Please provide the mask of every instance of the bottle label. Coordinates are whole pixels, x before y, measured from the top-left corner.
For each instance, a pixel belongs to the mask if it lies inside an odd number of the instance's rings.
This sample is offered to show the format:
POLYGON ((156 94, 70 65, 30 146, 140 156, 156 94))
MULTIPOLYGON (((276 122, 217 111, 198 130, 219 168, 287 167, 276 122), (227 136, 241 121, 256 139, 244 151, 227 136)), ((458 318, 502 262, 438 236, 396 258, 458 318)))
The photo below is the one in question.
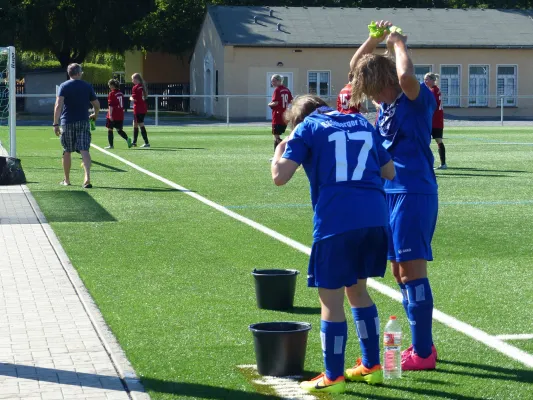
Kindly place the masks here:
POLYGON ((401 344, 401 333, 397 332, 385 332, 384 335, 384 346, 400 346, 401 344))
POLYGON ((396 354, 400 352, 399 348, 392 348, 384 351, 384 370, 387 371, 395 371, 399 368, 396 364, 396 354))

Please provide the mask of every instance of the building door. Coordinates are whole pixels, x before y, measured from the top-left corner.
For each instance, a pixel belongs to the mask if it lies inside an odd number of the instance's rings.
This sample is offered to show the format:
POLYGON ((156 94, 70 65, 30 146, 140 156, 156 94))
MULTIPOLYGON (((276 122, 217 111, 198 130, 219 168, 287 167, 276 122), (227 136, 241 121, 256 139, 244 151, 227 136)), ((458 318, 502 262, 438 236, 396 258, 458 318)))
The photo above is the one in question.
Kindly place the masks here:
POLYGON ((213 79, 214 61, 212 55, 210 51, 208 51, 204 59, 204 94, 211 97, 204 97, 204 111, 207 116, 213 115, 213 79))
POLYGON ((293 72, 268 72, 266 76, 267 90, 267 94, 268 98, 266 100, 266 120, 272 120, 272 110, 268 107, 268 103, 270 103, 274 89, 271 85, 271 77, 275 74, 280 74, 283 78, 283 85, 289 89, 292 94, 293 90, 293 72))

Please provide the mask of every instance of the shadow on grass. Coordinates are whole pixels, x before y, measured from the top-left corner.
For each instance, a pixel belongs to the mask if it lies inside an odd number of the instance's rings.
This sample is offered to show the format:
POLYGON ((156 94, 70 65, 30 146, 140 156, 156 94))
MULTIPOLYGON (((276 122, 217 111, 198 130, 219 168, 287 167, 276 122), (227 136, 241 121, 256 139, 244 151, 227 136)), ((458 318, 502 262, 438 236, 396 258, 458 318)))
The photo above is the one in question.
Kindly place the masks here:
POLYGON ((117 220, 110 214, 85 191, 67 189, 64 191, 36 191, 32 193, 37 200, 40 207, 44 213, 48 222, 114 222, 117 220))
POLYGON ((512 177, 514 177, 510 175, 498 174, 479 174, 471 173, 473 174, 465 173, 438 173, 436 174, 437 178, 445 177, 450 178, 455 177, 459 178, 470 177, 485 177, 489 178, 496 177, 503 178, 512 177))
POLYGON ((122 169, 111 166, 107 164, 92 160, 92 164, 100 166, 105 168, 114 172, 120 172, 124 173, 128 171, 122 169))
POLYGON ((131 191, 152 192, 165 192, 163 193, 172 192, 191 192, 190 190, 186 191, 176 189, 172 188, 146 188, 124 187, 117 187, 99 186, 95 186, 94 189, 103 189, 114 190, 131 191))
POLYGON ((488 172, 509 173, 527 173, 530 171, 516 170, 499 170, 489 169, 477 168, 457 167, 448 167, 447 170, 469 171, 488 172))
POLYGON ((171 394, 179 396, 183 398, 221 399, 242 400, 268 400, 281 399, 281 397, 271 394, 267 394, 248 392, 194 383, 170 382, 144 377, 142 382, 146 390, 154 391, 154 392, 171 394))
POLYGON ((321 308, 319 307, 307 307, 297 306, 292 308, 285 311, 285 312, 290 314, 309 315, 317 315, 321 313, 321 308))
POLYGON ((468 368, 468 370, 461 370, 439 369, 436 372, 459 375, 470 376, 484 379, 497 380, 512 381, 533 384, 533 370, 519 369, 514 369, 494 366, 483 364, 479 364, 459 361, 441 360, 439 359, 438 363, 444 365, 458 366, 461 367, 468 368), (484 371, 486 372, 481 372, 480 370, 484 371))
MULTIPOLYGON (((465 400, 484 400, 484 397, 478 397, 466 395, 462 395, 457 393, 439 390, 416 388, 400 386, 396 386, 393 384, 387 383, 386 385, 380 386, 376 386, 375 391, 377 393, 361 393, 355 390, 349 390, 354 386, 347 386, 346 394, 360 399, 383 400, 387 400, 401 398, 406 398, 404 397, 398 397, 394 396, 392 391, 398 391, 408 393, 413 396, 407 398, 411 398, 416 395, 425 398, 429 398, 436 399, 440 398, 444 399, 465 400)), ((400 395, 400 392, 395 394, 400 395)))

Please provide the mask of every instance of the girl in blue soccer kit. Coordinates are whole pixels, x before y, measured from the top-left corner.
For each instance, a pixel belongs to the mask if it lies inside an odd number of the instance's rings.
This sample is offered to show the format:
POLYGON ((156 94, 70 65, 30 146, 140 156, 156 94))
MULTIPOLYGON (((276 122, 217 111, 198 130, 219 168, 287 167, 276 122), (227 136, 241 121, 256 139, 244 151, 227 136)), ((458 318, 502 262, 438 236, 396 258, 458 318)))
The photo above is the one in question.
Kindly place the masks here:
POLYGON ((384 382, 379 353, 379 321, 377 309, 367 291, 366 278, 383 276, 386 270, 388 214, 382 178, 392 179, 394 175, 394 166, 387 151, 381 146, 381 139, 371 124, 359 114, 342 114, 330 108, 318 96, 306 95, 296 98, 286 116, 291 126, 296 127, 289 136, 278 145, 272 163, 272 177, 276 185, 283 185, 289 181, 298 167, 302 165, 309 179, 314 217, 313 245, 308 270, 308 286, 317 287, 322 307, 320 332, 325 366, 325 372, 313 379, 301 383, 302 388, 310 392, 341 393, 345 391, 345 379, 376 384, 384 382), (347 324, 343 306, 345 292, 351 307, 362 351, 362 357, 352 369, 344 370, 347 324))
MULTIPOLYGON (((389 257, 393 272, 403 295, 403 304, 409 320, 413 345, 402 353, 402 369, 407 370, 435 369, 437 353, 432 341, 432 325, 433 297, 427 274, 427 261, 433 260, 431 243, 437 220, 438 206, 437 184, 433 168, 433 155, 430 149, 432 119, 436 104, 433 94, 424 84, 420 84, 414 73, 414 67, 408 53, 405 36, 386 30, 384 36, 377 38, 369 37, 353 56, 350 64, 354 77, 352 88, 352 101, 356 103, 366 96, 381 104, 377 125, 384 147, 391 156, 396 168, 396 177, 385 185, 390 217, 389 257), (389 54, 394 54, 394 59, 381 55, 372 54, 378 44, 386 39, 389 54)), ((387 21, 380 21, 377 26, 386 28, 393 25, 387 21)))

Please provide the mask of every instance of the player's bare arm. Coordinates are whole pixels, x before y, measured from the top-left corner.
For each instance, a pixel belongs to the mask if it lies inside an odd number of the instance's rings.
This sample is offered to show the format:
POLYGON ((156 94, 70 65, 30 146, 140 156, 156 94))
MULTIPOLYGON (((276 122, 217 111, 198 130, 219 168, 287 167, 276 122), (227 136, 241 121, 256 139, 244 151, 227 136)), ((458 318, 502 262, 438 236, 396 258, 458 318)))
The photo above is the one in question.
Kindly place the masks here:
POLYGON ((62 110, 63 110, 64 102, 64 96, 58 96, 56 99, 55 107, 54 108, 54 112, 53 125, 56 136, 60 136, 59 122, 62 110))
POLYGON ((381 177, 388 180, 393 180, 396 174, 395 168, 394 164, 392 160, 389 160, 385 165, 381 167, 381 177))
POLYGON ((274 156, 272 161, 271 168, 272 178, 275 185, 281 186, 287 183, 292 177, 300 165, 291 160, 281 157, 285 151, 287 143, 290 137, 286 137, 276 148, 274 156))
POLYGON ((113 108, 110 104, 109 107, 109 120, 112 121, 113 121, 113 116, 112 118, 113 112, 113 108))
POLYGON ((391 33, 387 39, 387 46, 393 48, 395 54, 397 74, 401 89, 410 100, 414 100, 418 97, 420 90, 420 84, 414 73, 414 66, 409 56, 406 43, 407 37, 398 33, 391 33))
POLYGON ((267 105, 271 108, 273 108, 277 106, 278 104, 278 102, 276 101, 272 101, 267 105))
POLYGON ((95 120, 96 120, 97 117, 100 110, 100 104, 98 99, 91 101, 91 105, 93 106, 94 110, 93 114, 90 115, 89 118, 95 120))
MULTIPOLYGON (((378 44, 382 42, 386 39, 389 32, 386 30, 384 34, 380 37, 373 37, 369 35, 367 39, 357 50, 350 62, 350 70, 354 70, 355 66, 361 57, 366 54, 371 54, 376 48, 378 44)), ((379 28, 392 26, 392 22, 380 20, 377 24, 379 28)))

